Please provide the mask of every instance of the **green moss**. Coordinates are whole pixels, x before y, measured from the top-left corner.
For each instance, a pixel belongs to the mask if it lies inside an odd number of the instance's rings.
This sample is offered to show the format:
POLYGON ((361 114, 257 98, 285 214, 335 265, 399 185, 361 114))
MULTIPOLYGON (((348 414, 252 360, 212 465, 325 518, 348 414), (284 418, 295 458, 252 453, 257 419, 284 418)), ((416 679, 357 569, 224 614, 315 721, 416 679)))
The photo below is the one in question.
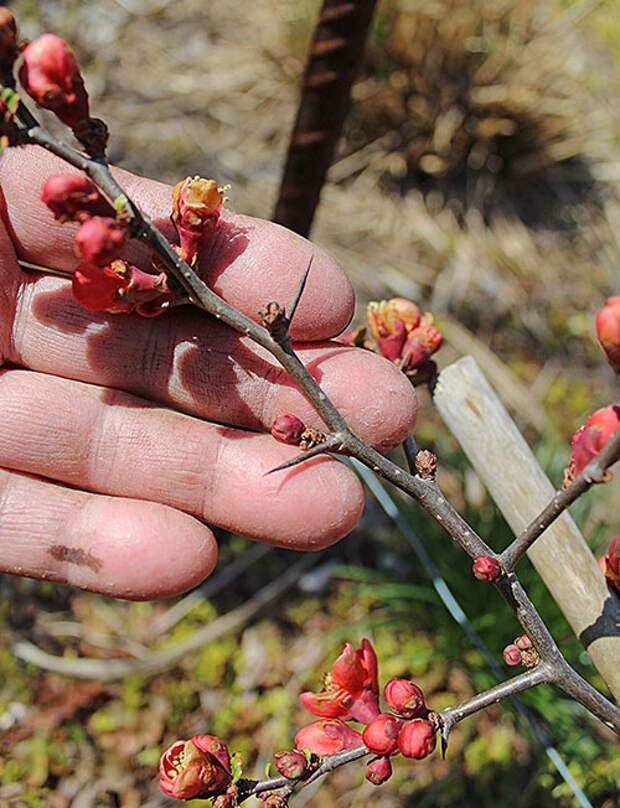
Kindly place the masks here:
POLYGON ((208 645, 198 655, 193 669, 193 673, 197 681, 210 687, 220 686, 226 678, 226 674, 236 657, 239 642, 236 636, 227 636, 216 642, 208 645))

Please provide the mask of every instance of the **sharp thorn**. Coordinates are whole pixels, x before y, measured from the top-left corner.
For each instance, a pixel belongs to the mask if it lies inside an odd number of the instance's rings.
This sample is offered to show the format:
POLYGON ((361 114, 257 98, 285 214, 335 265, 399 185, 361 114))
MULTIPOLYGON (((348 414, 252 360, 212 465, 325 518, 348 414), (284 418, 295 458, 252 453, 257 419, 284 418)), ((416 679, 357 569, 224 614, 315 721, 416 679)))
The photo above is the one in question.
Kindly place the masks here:
POLYGON ((72 279, 72 273, 67 271, 48 267, 21 260, 17 261, 22 270, 32 271, 53 276, 69 279, 72 279))
POLYGON ((264 476, 270 475, 276 472, 288 469, 300 464, 305 461, 317 456, 337 449, 341 444, 340 438, 334 435, 328 436, 327 440, 306 451, 303 452, 274 468, 266 472, 264 476))
POLYGON ((314 256, 313 254, 309 260, 307 267, 301 280, 289 304, 285 310, 288 323, 290 324, 293 318, 299 303, 307 281, 313 260, 314 256))

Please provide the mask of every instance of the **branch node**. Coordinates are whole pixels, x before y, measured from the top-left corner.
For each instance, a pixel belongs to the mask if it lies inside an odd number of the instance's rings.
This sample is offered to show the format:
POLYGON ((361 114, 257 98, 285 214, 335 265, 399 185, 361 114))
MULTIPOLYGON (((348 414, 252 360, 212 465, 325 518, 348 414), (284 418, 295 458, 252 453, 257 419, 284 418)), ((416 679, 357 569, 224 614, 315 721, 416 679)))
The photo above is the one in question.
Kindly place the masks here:
POLYGON ((271 301, 264 306, 259 311, 259 315, 261 323, 273 338, 275 340, 281 343, 287 334, 289 324, 283 307, 275 301, 271 301))
POLYGON ((429 479, 433 480, 435 478, 437 467, 437 460, 436 455, 429 450, 420 450, 415 457, 415 468, 418 475, 421 479, 429 479))

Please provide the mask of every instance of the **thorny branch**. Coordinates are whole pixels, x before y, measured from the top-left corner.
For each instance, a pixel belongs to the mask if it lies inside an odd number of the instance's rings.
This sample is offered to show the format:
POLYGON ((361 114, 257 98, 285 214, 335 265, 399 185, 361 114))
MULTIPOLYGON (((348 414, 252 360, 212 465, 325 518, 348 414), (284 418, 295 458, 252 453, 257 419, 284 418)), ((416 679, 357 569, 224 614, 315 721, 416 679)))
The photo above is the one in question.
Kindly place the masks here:
MULTIPOLYGON (((566 661, 513 571, 515 563, 550 523, 593 483, 603 481, 605 470, 620 458, 620 430, 600 453, 568 488, 558 493, 544 510, 501 555, 497 555, 445 498, 434 479, 415 473, 413 444, 409 442, 406 447, 408 460, 412 467, 410 473, 381 455, 357 436, 298 357, 292 345, 289 332, 290 320, 302 293, 307 271, 290 306, 285 326, 276 334, 241 313, 213 292, 178 254, 165 237, 140 210, 115 180, 104 158, 94 159, 59 141, 42 128, 21 102, 16 116, 22 125, 20 141, 41 146, 87 174, 110 201, 125 200, 131 235, 149 245, 159 255, 170 274, 187 294, 189 301, 263 347, 283 366, 316 410, 328 429, 326 442, 280 466, 286 469, 324 451, 340 452, 356 458, 416 501, 437 521, 471 558, 486 555, 498 559, 503 573, 494 584, 534 644, 541 660, 536 667, 437 715, 438 726, 442 729, 444 744, 452 727, 465 717, 508 696, 545 682, 558 686, 620 735, 620 711, 582 678, 566 661)), ((261 782, 240 780, 242 798, 274 789, 284 789, 283 795, 287 796, 331 770, 367 754, 367 747, 361 746, 323 759, 318 769, 301 781, 291 782, 279 777, 261 782)))
POLYGON ((558 492, 542 511, 502 553, 499 559, 504 569, 508 571, 513 569, 515 565, 523 555, 562 512, 566 510, 573 502, 593 485, 607 481, 607 469, 620 459, 620 429, 618 429, 601 450, 587 465, 582 472, 569 486, 558 492))

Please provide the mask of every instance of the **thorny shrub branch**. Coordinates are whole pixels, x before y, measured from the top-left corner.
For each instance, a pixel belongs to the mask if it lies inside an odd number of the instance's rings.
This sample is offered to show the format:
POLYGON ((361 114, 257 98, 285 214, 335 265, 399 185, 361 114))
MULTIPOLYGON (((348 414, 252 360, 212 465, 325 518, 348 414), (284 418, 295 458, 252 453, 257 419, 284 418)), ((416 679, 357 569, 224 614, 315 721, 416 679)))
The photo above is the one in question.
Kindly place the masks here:
MULTIPOLYGON (((2 146, 39 145, 86 174, 106 199, 98 199, 82 186, 84 206, 56 216, 82 221, 82 236, 75 237, 88 266, 81 267, 83 287, 105 276, 114 287, 114 306, 99 305, 99 310, 116 312, 136 310, 145 316, 161 314, 183 290, 190 302, 265 348, 286 370, 325 423, 326 432, 307 428, 294 416, 288 416, 272 430, 275 437, 293 442, 306 450, 271 473, 297 464, 326 450, 354 457, 419 503, 474 560, 474 575, 494 585, 525 631, 503 651, 508 664, 523 663, 529 670, 440 713, 429 711, 416 684, 394 679, 385 686, 385 697, 394 715, 379 713, 376 655, 367 639, 357 651, 347 644, 319 694, 302 693, 302 704, 323 719, 302 729, 295 740, 299 751, 277 753, 277 767, 284 776, 259 782, 241 778, 239 767, 220 739, 206 735, 173 744, 162 759, 162 788, 174 796, 214 796, 216 808, 230 808, 253 794, 262 794, 263 806, 285 806, 291 794, 335 768, 371 753, 378 756, 368 764, 367 778, 378 785, 392 773, 388 756, 399 750, 407 757, 422 758, 434 750, 436 734, 441 733, 444 753, 452 726, 478 710, 541 683, 554 683, 620 735, 620 710, 587 683, 566 661, 514 572, 514 565, 553 520, 594 483, 605 481, 608 468, 620 458, 620 407, 597 412, 573 438, 573 457, 565 486, 503 553, 497 555, 449 503, 435 481, 436 458, 428 451, 417 452, 411 440, 404 445, 410 471, 406 471, 359 438, 297 356, 290 339, 290 325, 310 270, 309 265, 287 310, 275 301, 267 302, 259 314, 262 325, 242 314, 212 291, 193 269, 201 237, 215 230, 223 197, 213 181, 189 179, 175 186, 174 208, 181 245, 172 245, 135 204, 111 174, 105 155, 107 129, 104 123, 90 116, 86 91, 75 58, 64 41, 48 33, 28 45, 18 48, 15 22, 7 9, 0 9, 0 74, 4 86, 0 102, 2 146), (22 86, 38 105, 49 109, 74 132, 84 152, 61 142, 43 128, 14 90, 13 67, 22 49, 19 75, 22 86), (127 235, 149 245, 156 255, 152 266, 160 275, 147 274, 114 258, 127 235), (367 724, 363 735, 349 728, 340 718, 367 724), (106 209, 107 217, 94 216, 88 205, 106 209), (198 204, 192 196, 198 189, 202 195, 198 204)), ((369 306, 368 321, 376 349, 418 383, 435 381, 436 367, 429 358, 442 342, 428 315, 422 318, 412 302, 397 300, 369 306)), ((616 326, 619 297, 608 302, 614 311, 598 325, 601 342, 614 368, 620 361, 616 326)), ((620 566, 613 545, 606 560, 610 581, 620 580, 620 566)), ((368 347, 359 328, 346 342, 368 347)))

